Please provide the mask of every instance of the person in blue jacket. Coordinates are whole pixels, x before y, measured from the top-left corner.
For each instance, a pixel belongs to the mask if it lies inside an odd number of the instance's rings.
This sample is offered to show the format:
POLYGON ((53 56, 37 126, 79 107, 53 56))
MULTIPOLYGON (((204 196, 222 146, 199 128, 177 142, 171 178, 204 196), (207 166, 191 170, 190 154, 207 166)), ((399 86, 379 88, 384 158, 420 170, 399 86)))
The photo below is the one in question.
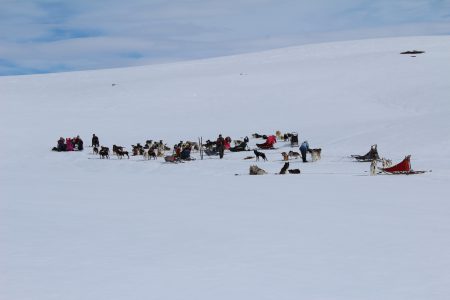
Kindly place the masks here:
POLYGON ((305 140, 301 145, 299 149, 300 150, 303 162, 307 162, 306 157, 308 149, 309 151, 309 146, 308 141, 305 140))

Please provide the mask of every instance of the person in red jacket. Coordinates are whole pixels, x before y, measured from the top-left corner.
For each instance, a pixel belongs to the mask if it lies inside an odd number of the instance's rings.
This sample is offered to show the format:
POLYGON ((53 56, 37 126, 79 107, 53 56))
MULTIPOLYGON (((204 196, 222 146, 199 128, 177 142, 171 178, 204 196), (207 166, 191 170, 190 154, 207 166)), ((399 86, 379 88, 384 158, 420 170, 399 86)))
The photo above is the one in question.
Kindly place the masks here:
POLYGON ((72 139, 70 138, 66 138, 66 151, 73 151, 74 149, 73 142, 72 144, 72 139))
POLYGON ((231 139, 230 137, 226 137, 224 141, 224 148, 225 150, 229 150, 231 147, 231 139))

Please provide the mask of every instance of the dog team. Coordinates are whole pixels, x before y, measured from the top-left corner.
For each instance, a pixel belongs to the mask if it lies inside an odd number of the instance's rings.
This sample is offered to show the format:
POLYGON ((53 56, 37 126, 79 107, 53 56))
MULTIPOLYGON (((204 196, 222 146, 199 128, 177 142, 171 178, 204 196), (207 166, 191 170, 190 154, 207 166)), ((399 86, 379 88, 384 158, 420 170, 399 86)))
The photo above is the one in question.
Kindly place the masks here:
MULTIPOLYGON (((225 150, 232 152, 249 151, 248 145, 249 139, 248 137, 238 140, 234 140, 234 147, 230 147, 232 141, 230 137, 223 138, 221 134, 215 141, 207 140, 205 144, 200 145, 196 142, 188 141, 185 142, 181 141, 172 148, 168 147, 161 139, 157 142, 148 139, 143 147, 139 142, 135 145, 131 145, 132 149, 131 155, 135 156, 139 155, 143 156, 144 160, 155 160, 159 157, 164 157, 165 161, 170 162, 188 161, 195 159, 191 157, 191 151, 196 151, 203 150, 208 156, 217 155, 222 159, 224 155, 225 150), (172 150, 172 154, 165 156, 166 151, 172 150)), ((307 154, 310 154, 312 163, 321 159, 321 148, 311 149, 306 139, 301 144, 299 148, 300 152, 290 151, 281 153, 283 161, 287 162, 291 159, 297 159, 301 158, 303 162, 307 162, 307 154)), ((392 161, 385 158, 379 158, 376 145, 372 145, 370 152, 364 155, 351 156, 361 161, 370 161, 370 175, 373 176, 377 174, 377 162, 381 161, 383 169, 392 166, 392 161)), ((66 151, 83 151, 83 141, 78 134, 75 138, 65 138, 61 137, 57 142, 57 146, 52 148, 53 151, 61 152, 66 151)), ((100 142, 98 136, 93 133, 92 138, 91 146, 95 155, 99 155, 101 159, 110 159, 110 151, 108 147, 100 146, 100 142)), ((122 146, 114 145, 112 147, 112 152, 118 159, 129 158, 131 154, 122 146)), ((250 159, 254 158, 257 160, 268 161, 266 154, 254 148, 253 152, 255 156, 249 156, 243 159, 250 159)), ((276 135, 278 139, 286 142, 298 136, 289 133, 283 134, 277 130, 276 135)), ((275 136, 253 133, 252 138, 261 138, 269 140, 275 136)), ((258 146, 262 144, 255 144, 258 146)))
MULTIPOLYGON (((132 149, 131 154, 133 156, 142 155, 145 160, 156 159, 159 157, 166 157, 166 161, 183 160, 191 160, 190 154, 192 150, 199 151, 200 147, 197 142, 187 141, 185 142, 181 141, 173 147, 170 157, 164 156, 166 152, 172 150, 162 140, 156 142, 148 139, 143 147, 139 142, 135 145, 131 145, 132 149)), ((230 147, 232 141, 230 137, 223 138, 221 133, 218 138, 213 142, 207 139, 206 143, 201 145, 207 155, 217 155, 221 158, 223 158, 225 150, 230 150, 231 152, 248 151, 248 146, 249 138, 246 137, 242 140, 234 140, 234 147, 230 147)), ((284 161, 288 161, 290 158, 297 159, 301 157, 303 162, 307 162, 306 155, 309 153, 313 162, 321 159, 321 149, 310 149, 308 141, 304 141, 299 148, 300 152, 291 151, 281 153, 284 161)), ((58 151, 62 151, 83 150, 83 140, 78 136, 73 139, 59 139, 57 145, 53 150, 58 151)), ((101 159, 110 159, 109 147, 100 146, 100 142, 97 134, 92 134, 91 146, 95 155, 99 155, 101 159)), ((129 160, 130 154, 123 146, 114 145, 112 147, 112 153, 120 159, 127 157, 129 160)), ((276 135, 280 141, 288 141, 293 135, 289 133, 283 134, 277 130, 276 135)), ((260 158, 264 161, 268 161, 265 153, 254 149, 253 151, 257 162, 260 158)), ((256 133, 251 136, 257 138, 270 139, 271 136, 256 133)))

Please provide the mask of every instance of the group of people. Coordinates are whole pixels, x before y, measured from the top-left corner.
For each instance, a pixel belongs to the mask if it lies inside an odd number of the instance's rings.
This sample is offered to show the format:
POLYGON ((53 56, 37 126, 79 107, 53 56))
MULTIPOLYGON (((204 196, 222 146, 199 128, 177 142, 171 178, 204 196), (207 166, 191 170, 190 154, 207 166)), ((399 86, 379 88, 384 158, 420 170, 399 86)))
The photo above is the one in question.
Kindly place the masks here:
MULTIPOLYGON (((229 137, 223 138, 222 134, 219 134, 219 136, 216 141, 215 144, 215 149, 218 153, 221 160, 222 159, 224 155, 224 151, 230 149, 230 146, 231 140, 229 137)), ((305 140, 301 145, 299 148, 302 158, 303 162, 307 162, 307 152, 310 150, 308 141, 305 140)), ((246 136, 242 144, 246 146, 249 141, 249 138, 247 137, 246 136)), ((271 138, 275 139, 275 136, 271 136, 267 138, 269 139, 271 138)), ((276 142, 276 139, 275 141, 272 142, 276 142)))
MULTIPOLYGON (((65 139, 61 136, 57 142, 57 146, 52 149, 54 151, 60 152, 71 151, 82 151, 84 148, 83 140, 81 139, 79 135, 75 136, 77 137, 71 138, 67 138, 65 139)), ((98 147, 100 146, 99 139, 95 134, 93 134, 92 139, 91 147, 98 147)))
POLYGON ((219 134, 219 136, 216 141, 215 144, 215 149, 218 153, 221 160, 222 159, 224 155, 224 151, 226 150, 230 150, 231 146, 231 138, 227 136, 226 138, 223 138, 222 134, 219 134))
MULTIPOLYGON (((231 139, 229 139, 229 137, 225 138, 224 139, 220 133, 219 136, 217 140, 216 141, 216 150, 218 151, 220 159, 222 159, 224 155, 224 150, 229 149, 230 149, 230 145, 231 139)), ((308 141, 305 140, 301 145, 299 148, 302 158, 303 162, 307 162, 307 153, 310 149, 308 141)), ((245 146, 249 141, 248 137, 247 136, 244 140, 245 146)), ((273 136, 271 136, 267 138, 269 139, 273 136)), ((273 138, 275 139, 274 135, 273 138)))
POLYGON ((187 160, 191 160, 190 154, 191 154, 192 149, 192 145, 188 143, 183 143, 181 140, 180 143, 175 145, 174 144, 173 155, 176 159, 187 160))
MULTIPOLYGON (((78 134, 75 138, 66 138, 60 137, 57 143, 57 146, 52 149, 59 152, 66 151, 83 151, 83 141, 78 134)), ((188 143, 179 142, 181 143, 174 145, 173 152, 173 157, 176 159, 187 160, 191 159, 190 155, 192 150, 192 146, 188 143)), ((218 154, 221 160, 223 158, 225 150, 230 149, 231 140, 230 136, 225 138, 220 134, 215 143, 215 150, 218 154)), ((303 162, 307 162, 306 157, 309 150, 309 146, 308 141, 305 140, 299 148, 302 158, 303 162)), ((93 133, 91 147, 99 147, 99 137, 94 134, 93 133)), ((245 137, 244 144, 245 142, 245 146, 249 141, 248 137, 245 137)), ((162 141, 160 141, 161 146, 164 146, 162 141)), ((159 146, 157 142, 154 144, 159 146)))
POLYGON ((83 149, 83 141, 80 137, 78 134, 76 137, 72 138, 67 138, 65 139, 61 136, 57 142, 57 146, 52 149, 54 151, 62 152, 67 151, 82 151, 83 149))

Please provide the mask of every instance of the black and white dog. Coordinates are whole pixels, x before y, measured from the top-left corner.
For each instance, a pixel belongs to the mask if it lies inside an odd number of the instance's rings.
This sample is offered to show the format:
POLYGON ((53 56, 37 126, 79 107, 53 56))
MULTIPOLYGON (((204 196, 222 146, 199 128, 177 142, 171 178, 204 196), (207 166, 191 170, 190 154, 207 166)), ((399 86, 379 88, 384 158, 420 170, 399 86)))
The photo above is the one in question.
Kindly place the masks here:
POLYGON ((256 156, 256 161, 259 161, 260 156, 264 161, 267 161, 266 155, 262 152, 259 151, 255 149, 254 152, 254 153, 256 156))

